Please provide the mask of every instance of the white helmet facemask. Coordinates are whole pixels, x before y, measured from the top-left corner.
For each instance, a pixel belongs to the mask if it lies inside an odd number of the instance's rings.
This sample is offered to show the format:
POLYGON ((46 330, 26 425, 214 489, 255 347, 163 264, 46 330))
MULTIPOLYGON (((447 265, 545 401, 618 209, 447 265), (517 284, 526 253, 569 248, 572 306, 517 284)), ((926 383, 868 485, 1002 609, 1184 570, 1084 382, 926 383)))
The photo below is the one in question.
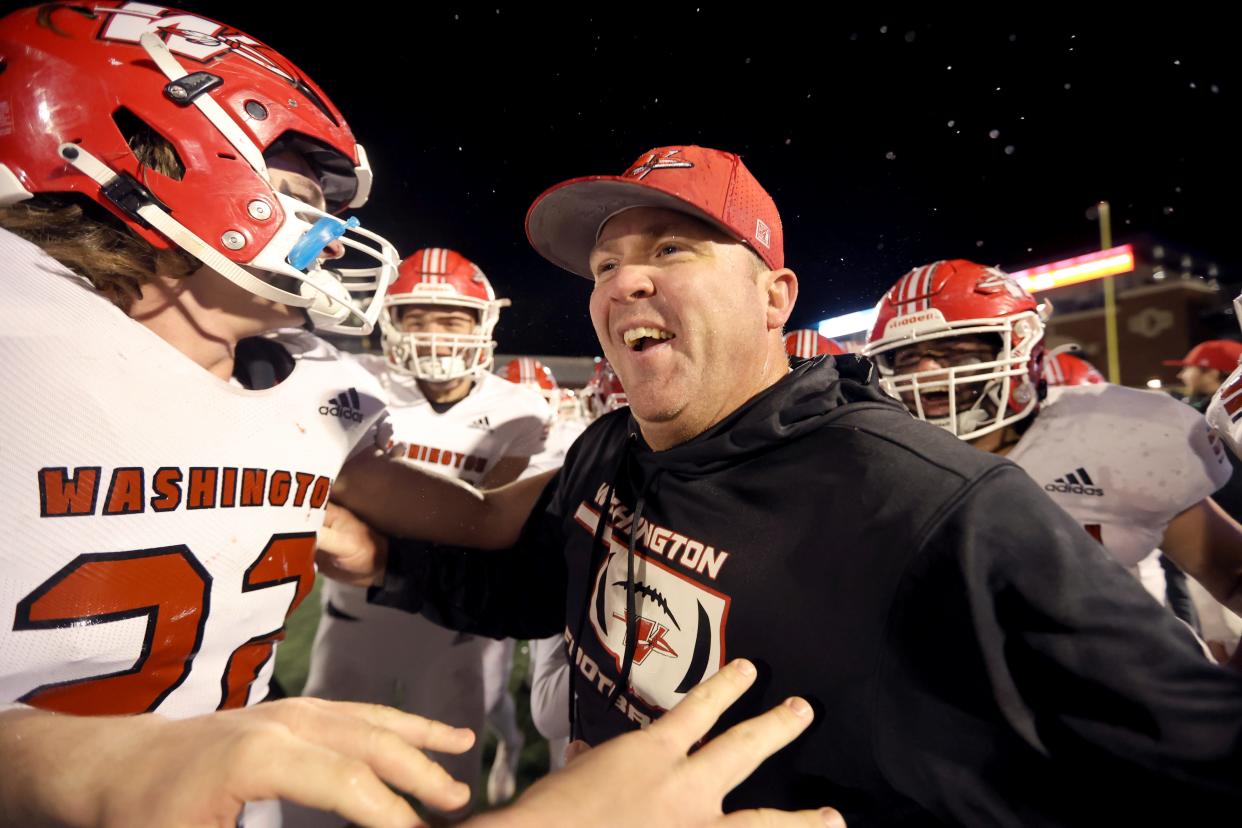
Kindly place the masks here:
POLYGON ((905 404, 917 418, 944 428, 964 440, 973 439, 1016 422, 1029 415, 1038 403, 1038 395, 1030 380, 1031 353, 1042 338, 1043 325, 1037 313, 1027 313, 1003 319, 965 320, 947 328, 869 348, 868 355, 874 357, 881 375, 880 382, 885 391, 905 404), (994 358, 910 373, 896 373, 891 356, 897 349, 920 342, 988 333, 999 337, 1000 346, 994 358), (926 413, 925 397, 929 394, 945 394, 950 408, 946 415, 933 417, 926 413))

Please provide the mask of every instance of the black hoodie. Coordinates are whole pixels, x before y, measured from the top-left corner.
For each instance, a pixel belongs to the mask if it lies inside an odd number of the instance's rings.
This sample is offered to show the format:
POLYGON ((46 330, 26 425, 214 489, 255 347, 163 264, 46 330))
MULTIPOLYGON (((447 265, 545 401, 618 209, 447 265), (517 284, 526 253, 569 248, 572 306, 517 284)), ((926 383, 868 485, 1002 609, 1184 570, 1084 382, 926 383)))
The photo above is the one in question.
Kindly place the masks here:
POLYGON ((715 732, 797 694, 809 699, 818 715, 807 733, 760 768, 727 799, 726 808, 836 806, 852 828, 876 825, 1091 825, 1168 820, 1187 825, 1242 805, 1242 677, 1206 663, 1187 632, 1018 468, 913 418, 880 391, 865 359, 823 357, 805 362, 705 434, 664 452, 651 451, 625 409, 600 419, 578 439, 511 551, 485 552, 394 542, 386 584, 372 600, 417 611, 448 627, 494 636, 541 637, 562 632, 583 651, 572 650, 576 733, 593 745, 656 717, 729 659, 744 656, 759 665, 759 681, 719 724, 715 732))

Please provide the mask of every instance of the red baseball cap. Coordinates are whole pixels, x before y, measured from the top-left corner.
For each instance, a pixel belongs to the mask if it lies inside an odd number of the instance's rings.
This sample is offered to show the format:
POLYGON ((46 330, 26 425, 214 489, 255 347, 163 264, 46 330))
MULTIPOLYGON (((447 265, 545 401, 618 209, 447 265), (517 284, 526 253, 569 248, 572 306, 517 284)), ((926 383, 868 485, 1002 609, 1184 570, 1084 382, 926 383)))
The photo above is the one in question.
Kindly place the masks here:
POLYGON ((528 239, 540 255, 566 270, 590 279, 589 256, 603 225, 616 214, 633 207, 658 207, 685 213, 705 221, 750 247, 773 270, 784 266, 782 223, 774 201, 734 153, 689 145, 656 148, 644 154, 621 175, 574 178, 551 187, 537 198, 527 213, 526 228, 528 239))
POLYGON ((1228 375, 1237 367, 1242 354, 1242 343, 1229 340, 1210 340, 1197 344, 1182 360, 1164 360, 1163 365, 1194 366, 1207 369, 1216 369, 1223 375, 1228 375))

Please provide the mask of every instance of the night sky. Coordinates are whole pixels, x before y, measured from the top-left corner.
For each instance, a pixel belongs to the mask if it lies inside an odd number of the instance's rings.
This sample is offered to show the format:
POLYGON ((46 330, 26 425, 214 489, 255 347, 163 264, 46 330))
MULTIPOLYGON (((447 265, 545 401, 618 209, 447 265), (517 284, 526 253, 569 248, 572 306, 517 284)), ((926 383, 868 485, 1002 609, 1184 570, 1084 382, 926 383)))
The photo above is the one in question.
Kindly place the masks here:
POLYGON ((627 4, 553 12, 510 6, 423 5, 407 12, 360 2, 335 6, 189 1, 182 6, 231 24, 277 48, 320 84, 339 106, 370 155, 377 178, 371 201, 359 214, 365 225, 389 237, 404 255, 421 246, 448 246, 477 261, 512 303, 497 331, 503 352, 586 354, 597 350, 585 310, 589 284, 543 262, 524 241, 523 218, 532 198, 562 178, 619 173, 651 146, 693 142, 739 152, 779 205, 785 225, 787 263, 799 273, 801 289, 794 325, 869 306, 907 269, 934 259, 960 257, 1014 269, 1088 251, 1099 244, 1098 228, 1086 212, 1100 198, 1113 205, 1115 241, 1154 238, 1218 264, 1224 283, 1241 279, 1232 228, 1239 188, 1236 121, 1239 85, 1235 31, 1222 20, 1131 16, 1113 21, 1034 17, 1001 23, 977 18, 819 17, 767 2, 728 12, 707 5, 627 4))

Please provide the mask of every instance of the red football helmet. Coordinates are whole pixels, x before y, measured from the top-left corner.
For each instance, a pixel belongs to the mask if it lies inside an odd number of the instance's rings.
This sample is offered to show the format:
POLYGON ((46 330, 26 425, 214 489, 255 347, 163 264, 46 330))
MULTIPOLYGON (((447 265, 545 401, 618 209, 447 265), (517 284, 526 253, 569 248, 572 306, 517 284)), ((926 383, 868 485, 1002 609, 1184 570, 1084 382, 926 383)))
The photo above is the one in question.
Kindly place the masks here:
MULTIPOLYGON (((1236 457, 1242 458, 1242 363, 1225 380, 1220 387, 1213 395, 1205 414, 1214 431, 1225 443, 1236 457)), ((1242 326, 1242 293, 1234 299, 1235 318, 1242 326)))
POLYGON ((846 350, 833 340, 821 335, 816 331, 811 329, 800 329, 789 332, 785 337, 785 347, 788 355, 806 359, 823 354, 836 355, 846 354, 846 350))
POLYGON ((583 389, 582 395, 587 415, 592 419, 622 407, 628 406, 628 399, 620 379, 607 359, 597 358, 592 376, 583 389))
POLYGON ((78 4, 48 4, 13 12, 0 22, 0 207, 43 193, 78 193, 98 202, 153 246, 186 250, 216 272, 260 297, 304 309, 321 331, 369 333, 379 313, 384 289, 396 276, 397 251, 383 238, 273 188, 265 157, 288 150, 304 158, 319 180, 330 213, 363 206, 370 191, 371 175, 367 159, 341 115, 325 94, 279 53, 239 31, 200 16, 145 3, 85 2, 78 4), (167 140, 183 171, 174 177, 156 172, 136 158, 127 139, 147 129, 167 140), (323 248, 337 239, 348 249, 375 261, 374 267, 329 272, 318 265, 323 248))
POLYGON ((558 405, 561 396, 558 384, 550 369, 537 359, 530 357, 519 357, 510 361, 506 367, 504 376, 511 382, 529 387, 543 395, 550 405, 558 405))
POLYGON ((501 308, 509 305, 508 299, 497 299, 490 283, 480 268, 459 253, 445 248, 424 248, 413 253, 401 263, 397 280, 390 288, 384 301, 385 312, 380 318, 386 356, 392 368, 428 382, 444 382, 485 373, 492 367, 495 344, 492 336, 501 308), (473 331, 467 334, 404 331, 400 325, 402 307, 411 305, 434 306, 441 309, 466 310, 477 318, 473 331))
POLYGON ((1092 364, 1073 353, 1077 346, 1063 345, 1046 353, 1043 361, 1042 374, 1047 387, 1068 386, 1105 383, 1106 379, 1092 364))
POLYGON ((1040 304, 1013 279, 1001 271, 963 260, 939 261, 910 271, 878 302, 876 322, 863 353, 874 358, 887 391, 904 402, 916 416, 946 428, 965 440, 980 436, 1030 415, 1039 403, 1038 387, 1043 349, 1044 320, 1048 307, 1040 304), (892 359, 899 349, 928 340, 949 339, 970 335, 993 335, 996 341, 995 357, 899 374, 892 359), (947 397, 947 415, 931 415, 924 410, 944 405, 947 397), (959 403, 970 406, 959 412, 959 403))

